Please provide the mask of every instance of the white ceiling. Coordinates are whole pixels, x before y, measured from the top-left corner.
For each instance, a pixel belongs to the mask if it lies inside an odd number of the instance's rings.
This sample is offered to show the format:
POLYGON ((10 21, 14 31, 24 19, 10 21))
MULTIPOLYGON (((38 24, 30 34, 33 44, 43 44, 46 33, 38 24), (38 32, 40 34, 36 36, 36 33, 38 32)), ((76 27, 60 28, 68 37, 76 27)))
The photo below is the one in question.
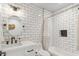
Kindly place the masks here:
POLYGON ((72 4, 74 3, 35 3, 33 4, 41 8, 44 8, 52 12, 58 11, 59 10, 72 4))

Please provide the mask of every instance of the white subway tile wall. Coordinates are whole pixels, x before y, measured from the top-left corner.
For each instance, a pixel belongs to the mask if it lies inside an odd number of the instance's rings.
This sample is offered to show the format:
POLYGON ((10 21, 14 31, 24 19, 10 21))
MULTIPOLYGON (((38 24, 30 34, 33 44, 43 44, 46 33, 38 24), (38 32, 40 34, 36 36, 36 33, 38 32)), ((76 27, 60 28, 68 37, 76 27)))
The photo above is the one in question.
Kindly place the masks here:
POLYGON ((79 43, 76 41, 78 41, 77 37, 78 31, 77 33, 78 28, 77 28, 79 25, 77 24, 79 19, 78 20, 79 14, 79 9, 78 11, 79 6, 75 6, 77 7, 72 8, 61 13, 53 16, 52 19, 52 27, 53 25, 52 29, 53 27, 52 38, 53 36, 52 40, 51 44, 52 42, 52 46, 54 46, 69 52, 73 52, 71 53, 75 52, 73 53, 78 53, 78 48, 77 50, 78 46, 77 46, 79 43), (60 30, 67 30, 68 34, 67 32, 67 37, 61 37, 60 32, 60 30))
POLYGON ((43 14, 42 9, 39 8, 30 4, 29 5, 28 4, 26 8, 27 12, 26 11, 27 16, 26 21, 27 19, 26 23, 25 27, 26 25, 26 33, 25 31, 26 35, 26 40, 29 40, 40 43, 42 39, 42 35, 41 37, 42 33, 42 28, 43 14), (39 15, 40 15, 40 16, 39 17, 39 15))
MULTIPOLYGON (((26 41, 30 40, 34 42, 37 42, 38 44, 41 43, 42 39, 42 30, 43 16, 43 9, 35 6, 36 5, 28 4, 21 4, 23 5, 19 4, 14 4, 12 5, 19 6, 21 10, 21 12, 13 12, 9 6, 11 4, 7 5, 9 4, 2 4, 2 8, 0 9, 2 9, 1 13, 2 21, 3 19, 5 24, 7 20, 10 16, 15 15, 21 18, 22 21, 21 21, 25 27, 24 26, 23 33, 21 35, 17 36, 16 37, 17 40, 20 36, 21 40, 26 40, 26 41), (12 12, 11 13, 11 11, 12 11, 12 12)), ((7 40, 5 39, 10 40, 10 36, 11 37, 7 32, 5 33, 4 34, 4 39, 7 40), (5 36, 5 34, 6 34, 6 35, 5 36)), ((50 15, 50 13, 52 13, 46 10, 45 10, 44 14, 45 12, 45 17, 51 16, 50 15)))

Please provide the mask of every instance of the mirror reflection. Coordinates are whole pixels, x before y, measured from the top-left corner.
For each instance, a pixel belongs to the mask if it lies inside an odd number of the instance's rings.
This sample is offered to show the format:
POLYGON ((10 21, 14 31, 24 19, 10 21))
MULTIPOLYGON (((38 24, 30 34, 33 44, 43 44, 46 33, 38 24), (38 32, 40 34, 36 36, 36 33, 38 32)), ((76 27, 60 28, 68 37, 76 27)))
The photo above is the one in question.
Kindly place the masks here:
POLYGON ((15 28, 15 24, 8 24, 8 29, 10 30, 14 30, 15 28))

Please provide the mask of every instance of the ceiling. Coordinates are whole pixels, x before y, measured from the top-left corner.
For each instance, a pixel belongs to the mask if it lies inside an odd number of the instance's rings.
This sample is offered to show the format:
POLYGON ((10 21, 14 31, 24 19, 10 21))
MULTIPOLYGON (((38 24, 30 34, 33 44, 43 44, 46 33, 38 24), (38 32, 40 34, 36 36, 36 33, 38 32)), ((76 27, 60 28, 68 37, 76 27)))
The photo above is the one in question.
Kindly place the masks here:
POLYGON ((58 11, 59 10, 72 4, 74 3, 35 3, 33 4, 41 8, 44 8, 52 12, 58 11))

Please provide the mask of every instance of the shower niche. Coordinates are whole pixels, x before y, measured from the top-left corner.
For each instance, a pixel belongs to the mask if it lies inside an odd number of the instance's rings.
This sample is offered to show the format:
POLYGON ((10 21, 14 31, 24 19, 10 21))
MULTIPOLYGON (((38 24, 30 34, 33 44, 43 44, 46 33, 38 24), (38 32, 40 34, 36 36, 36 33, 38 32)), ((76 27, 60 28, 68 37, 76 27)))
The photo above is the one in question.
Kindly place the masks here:
POLYGON ((60 30, 60 36, 63 37, 67 37, 67 30, 60 30))

